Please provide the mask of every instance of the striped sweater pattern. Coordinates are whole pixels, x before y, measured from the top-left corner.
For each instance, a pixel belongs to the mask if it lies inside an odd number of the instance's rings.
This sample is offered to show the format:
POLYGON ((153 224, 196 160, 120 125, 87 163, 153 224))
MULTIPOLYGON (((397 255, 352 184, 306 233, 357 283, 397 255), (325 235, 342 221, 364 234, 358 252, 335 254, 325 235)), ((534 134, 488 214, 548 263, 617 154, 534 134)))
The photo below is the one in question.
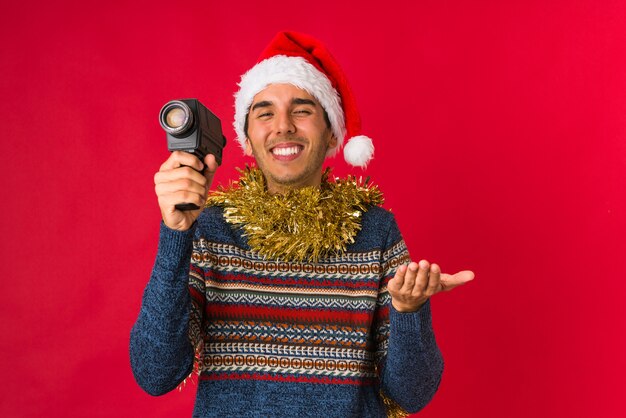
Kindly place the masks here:
POLYGON ((386 353, 389 330, 388 309, 389 295, 385 287, 398 265, 408 261, 408 254, 402 238, 384 252, 379 249, 363 252, 348 252, 336 257, 329 257, 314 264, 263 260, 255 252, 233 245, 217 243, 202 238, 194 242, 190 272, 190 293, 193 305, 189 337, 200 352, 200 379, 216 380, 229 379, 246 379, 343 384, 373 384, 376 377, 376 364, 386 353))

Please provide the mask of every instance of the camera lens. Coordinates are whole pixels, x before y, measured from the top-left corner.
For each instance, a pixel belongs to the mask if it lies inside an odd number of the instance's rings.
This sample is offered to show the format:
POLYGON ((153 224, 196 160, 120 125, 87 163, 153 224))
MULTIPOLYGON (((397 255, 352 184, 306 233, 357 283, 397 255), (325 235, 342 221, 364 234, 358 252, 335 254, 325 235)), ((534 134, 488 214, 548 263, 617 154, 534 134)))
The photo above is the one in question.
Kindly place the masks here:
POLYGON ((184 133, 189 127, 193 125, 193 115, 188 105, 184 102, 175 100, 167 103, 160 111, 160 124, 165 131, 173 135, 184 133))
POLYGON ((166 124, 170 127, 174 129, 181 127, 185 123, 186 115, 183 109, 176 107, 168 111, 165 117, 166 124))

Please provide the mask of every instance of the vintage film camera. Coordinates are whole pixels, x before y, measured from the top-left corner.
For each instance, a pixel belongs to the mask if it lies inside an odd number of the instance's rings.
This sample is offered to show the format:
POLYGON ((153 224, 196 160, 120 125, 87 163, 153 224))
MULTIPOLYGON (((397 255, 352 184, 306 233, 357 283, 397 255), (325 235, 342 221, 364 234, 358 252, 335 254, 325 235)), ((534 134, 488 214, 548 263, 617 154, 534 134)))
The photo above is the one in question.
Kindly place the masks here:
MULTIPOLYGON (((159 115, 159 121, 167 136, 168 151, 184 151, 194 154, 202 161, 207 154, 213 154, 219 166, 222 163, 222 151, 226 144, 226 139, 222 132, 220 119, 196 99, 171 100, 163 106, 159 115)), ((195 204, 187 203, 176 204, 178 210, 194 210, 199 208, 195 204)))

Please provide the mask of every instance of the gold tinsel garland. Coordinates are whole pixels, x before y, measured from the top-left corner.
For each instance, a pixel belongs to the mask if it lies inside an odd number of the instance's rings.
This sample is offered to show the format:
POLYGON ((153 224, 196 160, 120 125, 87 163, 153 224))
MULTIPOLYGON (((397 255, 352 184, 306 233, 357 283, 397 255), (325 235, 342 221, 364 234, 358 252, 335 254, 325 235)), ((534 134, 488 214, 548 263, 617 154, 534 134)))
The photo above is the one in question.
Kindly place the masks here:
POLYGON ((405 418, 409 416, 409 413, 405 410, 392 399, 385 395, 381 389, 379 394, 386 408, 386 414, 387 418, 405 418))
POLYGON ((352 176, 342 179, 328 180, 330 169, 324 171, 320 187, 307 187, 291 190, 284 194, 270 194, 267 190, 265 179, 260 169, 246 166, 245 170, 238 169, 242 177, 227 188, 220 187, 209 195, 206 206, 220 206, 224 208, 224 218, 229 223, 241 227, 252 249, 267 258, 276 258, 286 261, 318 261, 321 257, 340 253, 346 250, 346 246, 354 242, 354 238, 361 228, 361 215, 372 205, 381 205, 384 197, 378 188, 359 178, 352 176))

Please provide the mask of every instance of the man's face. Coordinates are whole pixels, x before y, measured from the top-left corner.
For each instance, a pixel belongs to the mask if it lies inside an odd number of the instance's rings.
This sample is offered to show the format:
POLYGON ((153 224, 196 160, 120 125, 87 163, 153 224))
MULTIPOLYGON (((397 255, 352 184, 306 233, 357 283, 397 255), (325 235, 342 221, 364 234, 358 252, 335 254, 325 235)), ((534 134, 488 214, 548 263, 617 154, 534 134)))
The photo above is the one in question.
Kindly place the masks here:
POLYGON ((321 180, 321 170, 328 148, 336 146, 336 141, 325 121, 323 109, 316 99, 305 91, 289 84, 271 84, 254 97, 248 116, 248 128, 245 153, 254 157, 267 180, 268 190, 272 193, 283 192, 289 189, 319 185, 321 180))

